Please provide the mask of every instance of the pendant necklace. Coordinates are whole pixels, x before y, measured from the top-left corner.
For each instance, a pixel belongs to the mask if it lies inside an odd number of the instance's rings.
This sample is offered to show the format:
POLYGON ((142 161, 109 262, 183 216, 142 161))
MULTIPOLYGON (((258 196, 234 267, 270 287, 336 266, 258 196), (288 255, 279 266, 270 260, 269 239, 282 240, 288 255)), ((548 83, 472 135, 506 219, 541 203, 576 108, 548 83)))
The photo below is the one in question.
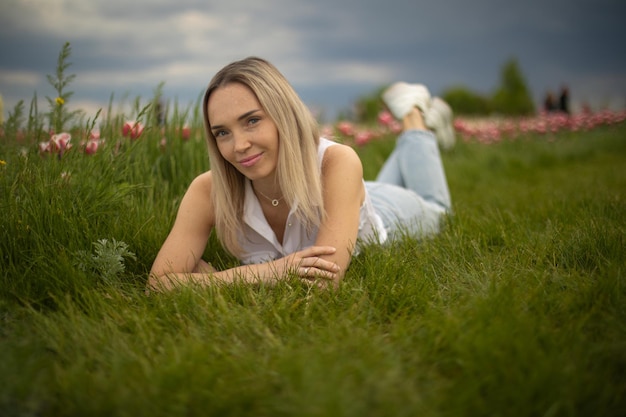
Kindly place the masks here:
POLYGON ((254 190, 257 191, 264 197, 271 202, 271 203, 273 207, 277 207, 282 199, 284 198, 284 196, 279 198, 280 199, 272 198, 271 198, 267 196, 258 190, 254 190))

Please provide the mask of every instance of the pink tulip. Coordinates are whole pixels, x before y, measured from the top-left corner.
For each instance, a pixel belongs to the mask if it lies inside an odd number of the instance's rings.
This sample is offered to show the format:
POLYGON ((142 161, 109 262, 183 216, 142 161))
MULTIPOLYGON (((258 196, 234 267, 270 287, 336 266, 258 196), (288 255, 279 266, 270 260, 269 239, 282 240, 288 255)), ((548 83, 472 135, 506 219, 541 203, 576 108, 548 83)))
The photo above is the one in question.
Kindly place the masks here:
POLYGON ((390 112, 386 111, 381 111, 378 115, 378 121, 381 125, 389 127, 394 122, 394 118, 390 112))
POLYGON ((188 126, 186 125, 182 127, 181 134, 181 139, 184 141, 190 140, 189 139, 191 135, 191 128, 188 126))
POLYGON ((50 140, 51 146, 52 151, 63 153, 62 152, 71 148, 70 140, 71 142, 71 136, 68 132, 63 132, 58 134, 53 135, 50 140))
POLYGON ((89 155, 92 155, 96 153, 100 145, 100 140, 98 139, 90 139, 86 142, 85 149, 85 153, 89 155))
POLYGON ((362 146, 366 144, 373 139, 374 136, 372 132, 368 131, 361 131, 355 134, 355 144, 359 146, 362 146))
POLYGON ((128 137, 132 139, 136 139, 140 137, 143 131, 144 127, 141 123, 134 121, 128 121, 123 124, 122 132, 123 136, 128 137))
POLYGON ((338 129, 343 135, 348 136, 353 136, 354 134, 354 127, 351 123, 346 121, 343 121, 339 123, 337 127, 338 129))
POLYGON ((47 142, 40 142, 39 145, 39 149, 40 153, 47 153, 51 152, 50 145, 50 141, 45 141, 47 142))

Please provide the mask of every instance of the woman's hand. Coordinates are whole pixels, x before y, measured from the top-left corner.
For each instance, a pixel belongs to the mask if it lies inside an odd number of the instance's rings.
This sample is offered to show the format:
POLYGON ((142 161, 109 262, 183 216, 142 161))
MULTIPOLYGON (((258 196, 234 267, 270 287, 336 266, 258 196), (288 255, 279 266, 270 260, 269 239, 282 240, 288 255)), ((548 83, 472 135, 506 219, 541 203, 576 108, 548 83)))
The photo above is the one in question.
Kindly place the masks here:
POLYGON ((295 274, 304 279, 311 280, 320 279, 336 281, 340 276, 341 268, 334 262, 321 257, 325 255, 332 255, 336 252, 336 248, 328 246, 313 246, 294 253, 280 259, 275 262, 280 264, 282 262, 286 272, 290 272, 295 274))

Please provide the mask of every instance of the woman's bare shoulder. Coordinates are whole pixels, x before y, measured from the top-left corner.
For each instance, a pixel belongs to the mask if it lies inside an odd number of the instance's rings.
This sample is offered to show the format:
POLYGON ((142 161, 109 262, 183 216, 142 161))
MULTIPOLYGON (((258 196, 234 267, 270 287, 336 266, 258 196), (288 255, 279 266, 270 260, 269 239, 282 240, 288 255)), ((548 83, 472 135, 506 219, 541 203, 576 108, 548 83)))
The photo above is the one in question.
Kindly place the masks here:
POLYGON ((359 156, 353 148, 347 145, 337 143, 327 148, 324 154, 323 161, 323 166, 334 166, 338 165, 348 169, 352 169, 360 167, 362 170, 362 165, 359 156))
POLYGON ((187 190, 187 194, 192 194, 209 198, 211 194, 212 184, 212 176, 211 171, 207 171, 195 177, 192 181, 187 190))
POLYGON ((212 175, 210 170, 199 175, 193 179, 186 192, 182 202, 187 212, 193 212, 212 213, 213 211, 212 191, 212 175))
POLYGON ((207 171, 203 173, 202 173, 195 177, 192 183, 198 186, 210 187, 212 184, 212 175, 211 171, 207 171))

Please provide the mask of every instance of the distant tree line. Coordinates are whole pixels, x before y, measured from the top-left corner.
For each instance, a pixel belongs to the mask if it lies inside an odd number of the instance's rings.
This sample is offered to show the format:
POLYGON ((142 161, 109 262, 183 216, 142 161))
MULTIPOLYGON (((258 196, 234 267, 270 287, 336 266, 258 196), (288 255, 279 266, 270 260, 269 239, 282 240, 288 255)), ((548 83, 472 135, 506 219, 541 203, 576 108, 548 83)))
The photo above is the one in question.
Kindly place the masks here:
MULTIPOLYGON (((535 113, 535 106, 525 79, 521 71, 517 60, 513 58, 504 64, 501 71, 500 84, 492 95, 479 94, 464 86, 455 86, 444 90, 441 96, 452 108, 455 114, 466 115, 481 115, 498 114, 510 116, 521 116, 535 113)), ((378 113, 384 108, 379 98, 385 86, 372 93, 357 100, 355 107, 356 119, 361 122, 370 122, 375 121, 378 113)))
POLYGON ((529 115, 535 113, 535 107, 530 93, 516 59, 511 59, 502 66, 500 84, 493 95, 489 96, 476 93, 465 87, 461 86, 450 88, 444 91, 442 98, 446 100, 457 114, 472 115, 485 115, 495 113, 510 116, 514 116, 529 115))

